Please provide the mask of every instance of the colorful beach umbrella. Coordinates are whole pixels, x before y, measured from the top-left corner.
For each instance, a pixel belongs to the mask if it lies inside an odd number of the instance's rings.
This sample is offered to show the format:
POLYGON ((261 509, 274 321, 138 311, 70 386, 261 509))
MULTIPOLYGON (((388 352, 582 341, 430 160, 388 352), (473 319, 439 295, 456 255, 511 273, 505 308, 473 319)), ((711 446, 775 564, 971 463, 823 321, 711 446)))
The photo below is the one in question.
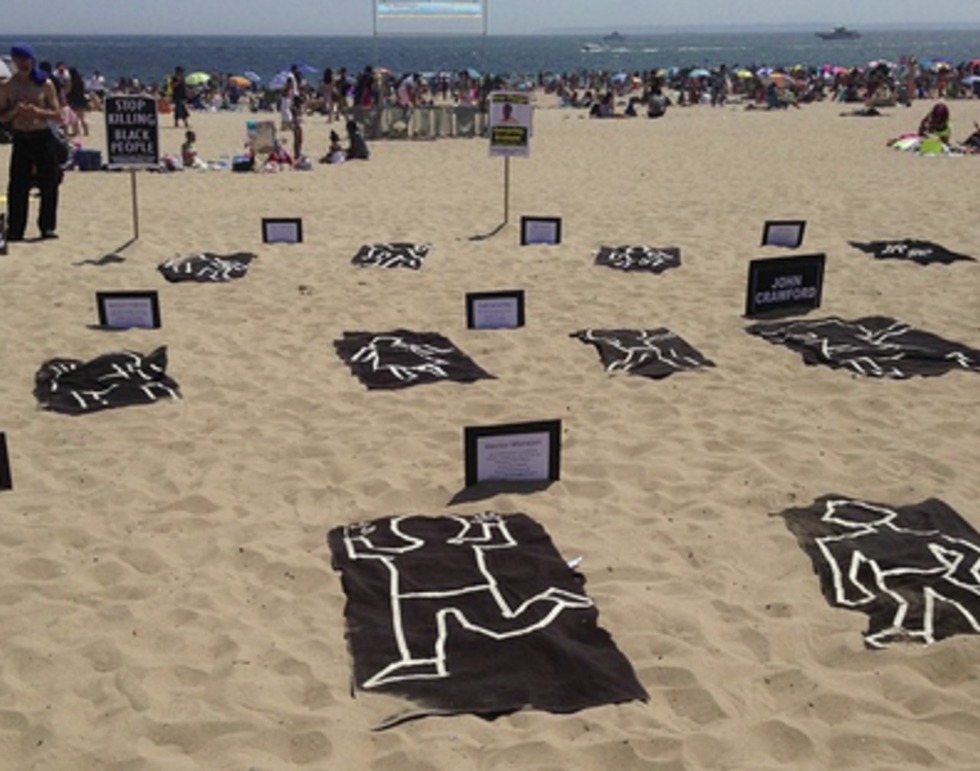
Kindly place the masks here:
POLYGON ((243 74, 247 79, 253 83, 258 83, 262 80, 261 76, 253 71, 245 71, 243 74))
POLYGON ((688 74, 689 77, 694 78, 699 78, 710 77, 710 73, 708 70, 701 68, 696 68, 691 70, 688 74))
POLYGON ((242 88, 247 88, 251 86, 252 82, 248 78, 244 76, 235 75, 228 78, 228 83, 237 87, 242 88))
POLYGON ((194 86, 202 85, 210 81, 210 75, 205 72, 199 71, 188 74, 185 78, 185 82, 187 85, 194 86))
POLYGON ((279 71, 270 81, 268 86, 272 89, 281 89, 285 87, 290 71, 279 71))

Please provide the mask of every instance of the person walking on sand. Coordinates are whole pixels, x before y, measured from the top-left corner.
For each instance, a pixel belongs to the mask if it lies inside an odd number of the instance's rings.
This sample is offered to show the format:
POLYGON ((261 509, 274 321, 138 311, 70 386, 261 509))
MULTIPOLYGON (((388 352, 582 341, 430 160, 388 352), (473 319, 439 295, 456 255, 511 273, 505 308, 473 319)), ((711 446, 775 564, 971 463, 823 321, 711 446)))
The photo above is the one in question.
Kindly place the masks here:
POLYGON ((182 120, 184 124, 184 128, 189 128, 188 92, 185 80, 184 69, 182 66, 176 66, 172 83, 172 94, 174 121, 174 128, 178 128, 182 120))
POLYGON ((55 86, 39 68, 32 48, 24 43, 11 47, 11 57, 17 69, 12 78, 0 88, 0 122, 11 124, 13 131, 13 146, 10 158, 7 198, 8 242, 23 241, 27 222, 29 191, 35 183, 40 189, 40 206, 38 223, 42 239, 56 238, 58 191, 60 176, 55 137, 49 123, 56 123, 62 118, 55 86))

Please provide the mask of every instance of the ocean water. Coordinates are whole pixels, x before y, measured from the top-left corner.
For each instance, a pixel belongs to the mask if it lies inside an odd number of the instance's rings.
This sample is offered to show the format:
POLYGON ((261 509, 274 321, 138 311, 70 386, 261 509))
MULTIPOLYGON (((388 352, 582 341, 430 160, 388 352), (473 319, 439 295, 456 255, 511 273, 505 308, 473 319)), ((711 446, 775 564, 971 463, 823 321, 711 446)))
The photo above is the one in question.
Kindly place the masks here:
POLYGON ((941 58, 954 63, 980 58, 980 30, 932 30, 864 31, 860 39, 851 41, 822 41, 811 32, 720 34, 694 33, 631 36, 606 53, 583 53, 583 44, 597 40, 587 36, 397 36, 357 37, 237 36, 37 36, 0 38, 0 52, 22 38, 33 44, 40 59, 77 66, 85 77, 98 68, 112 83, 121 77, 137 77, 143 82, 158 82, 178 64, 188 71, 240 73, 250 69, 267 79, 294 63, 303 63, 321 73, 326 66, 357 71, 370 64, 401 72, 458 71, 471 68, 481 72, 520 74, 590 70, 629 71, 669 67, 767 64, 771 66, 814 65, 860 66, 881 59, 893 61, 911 54, 921 61, 941 58))

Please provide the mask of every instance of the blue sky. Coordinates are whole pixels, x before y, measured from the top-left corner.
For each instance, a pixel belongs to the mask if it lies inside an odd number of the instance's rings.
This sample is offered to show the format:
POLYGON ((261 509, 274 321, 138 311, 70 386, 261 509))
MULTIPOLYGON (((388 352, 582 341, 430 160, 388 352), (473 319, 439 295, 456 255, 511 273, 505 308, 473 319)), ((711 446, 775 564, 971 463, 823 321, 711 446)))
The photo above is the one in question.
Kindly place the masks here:
MULTIPOLYGON (((583 29, 607 30, 662 26, 814 23, 823 25, 844 24, 854 27, 901 24, 910 26, 938 22, 980 24, 980 0, 822 0, 816 3, 781 0, 488 0, 490 34, 534 33, 548 29, 583 29)), ((47 0, 43 3, 4 0, 3 27, 10 33, 35 34, 238 34, 369 35, 372 31, 373 0, 169 0, 160 3, 147 0, 47 0)), ((431 22, 423 31, 445 31, 445 22, 431 22)), ((388 22, 382 31, 394 31, 395 22, 388 22)))

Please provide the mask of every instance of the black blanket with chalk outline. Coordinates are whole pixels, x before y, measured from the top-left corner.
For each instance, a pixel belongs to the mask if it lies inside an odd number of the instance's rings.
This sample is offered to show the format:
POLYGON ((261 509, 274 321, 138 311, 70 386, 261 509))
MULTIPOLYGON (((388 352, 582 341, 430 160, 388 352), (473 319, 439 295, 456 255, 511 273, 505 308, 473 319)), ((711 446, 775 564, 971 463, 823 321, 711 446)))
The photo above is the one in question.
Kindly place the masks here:
POLYGON ((823 364, 835 368, 845 368, 862 375, 902 379, 917 376, 938 376, 954 370, 980 371, 980 350, 947 340, 932 333, 914 328, 890 317, 870 316, 849 321, 836 317, 806 321, 792 321, 756 324, 746 328, 746 332, 763 338, 774 344, 781 344, 800 353, 808 365, 823 364))
POLYGON ((607 632, 598 626, 598 611, 584 590, 584 578, 564 561, 542 526, 524 514, 389 517, 335 528, 327 534, 334 569, 340 572, 347 600, 345 617, 356 685, 360 690, 402 696, 420 708, 386 723, 434 714, 473 713, 491 717, 527 708, 566 713, 593 706, 649 698, 632 669, 607 632))
POLYGON ((859 250, 873 255, 878 259, 895 259, 909 261, 924 265, 935 263, 944 264, 950 264, 957 261, 977 261, 973 257, 953 252, 936 243, 928 241, 911 239, 901 239, 903 240, 862 242, 850 241, 850 245, 859 250))
POLYGON ((379 243, 363 245, 352 259, 352 263, 361 267, 367 267, 371 266, 389 268, 403 267, 415 270, 420 269, 430 250, 430 245, 401 242, 379 243))
POLYGON ((622 371, 652 378, 663 378, 680 371, 693 370, 714 366, 714 363, 677 335, 667 328, 649 329, 588 329, 575 332, 571 336, 597 347, 603 365, 607 372, 622 371))
POLYGON ((252 260, 256 258, 256 254, 241 252, 227 255, 204 253, 193 255, 182 260, 170 260, 160 264, 157 268, 169 282, 189 281, 210 283, 215 282, 225 282, 244 277, 252 260))
POLYGON ((825 598, 833 606, 864 612, 869 616, 869 626, 863 637, 868 648, 882 648, 899 641, 928 644, 958 634, 980 634, 980 535, 955 510, 937 498, 902 507, 875 503, 843 496, 827 494, 808 507, 788 509, 779 513, 810 559, 825 598))
POLYGON ((153 403, 162 399, 179 398, 179 385, 166 374, 167 360, 166 346, 162 346, 147 355, 128 351, 105 354, 87 362, 75 359, 55 358, 44 362, 36 373, 34 394, 41 406, 52 411, 75 415, 84 414, 110 408, 153 403))
POLYGON ((656 273, 660 273, 670 268, 680 267, 681 261, 680 249, 675 247, 667 247, 663 248, 639 245, 626 245, 615 247, 601 246, 595 253, 595 264, 626 271, 646 271, 656 273))
POLYGON ((427 383, 443 381, 470 382, 493 377, 479 366, 442 334, 398 329, 390 332, 343 332, 343 338, 334 341, 335 350, 365 386, 370 389, 402 388, 427 383))

